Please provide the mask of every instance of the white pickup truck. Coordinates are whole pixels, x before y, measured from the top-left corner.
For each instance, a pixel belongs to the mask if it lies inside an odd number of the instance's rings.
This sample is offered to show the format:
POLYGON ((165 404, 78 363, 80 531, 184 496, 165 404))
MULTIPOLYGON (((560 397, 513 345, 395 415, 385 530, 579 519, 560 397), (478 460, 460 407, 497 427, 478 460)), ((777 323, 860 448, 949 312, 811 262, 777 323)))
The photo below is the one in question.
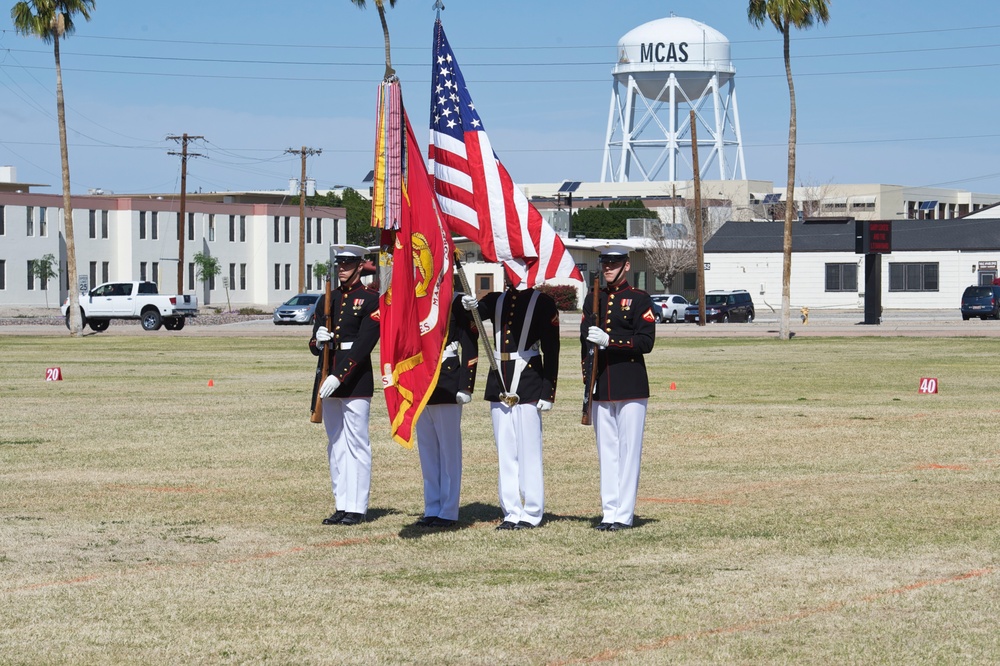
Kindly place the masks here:
MULTIPOLYGON (((159 295, 155 282, 131 282, 110 282, 99 285, 86 294, 80 294, 80 304, 83 327, 88 325, 96 332, 105 331, 108 327, 111 319, 139 319, 144 330, 153 331, 165 326, 169 330, 179 330, 184 327, 186 318, 196 316, 198 307, 197 297, 193 295, 159 295)), ((69 328, 69 299, 62 305, 62 312, 69 328)))

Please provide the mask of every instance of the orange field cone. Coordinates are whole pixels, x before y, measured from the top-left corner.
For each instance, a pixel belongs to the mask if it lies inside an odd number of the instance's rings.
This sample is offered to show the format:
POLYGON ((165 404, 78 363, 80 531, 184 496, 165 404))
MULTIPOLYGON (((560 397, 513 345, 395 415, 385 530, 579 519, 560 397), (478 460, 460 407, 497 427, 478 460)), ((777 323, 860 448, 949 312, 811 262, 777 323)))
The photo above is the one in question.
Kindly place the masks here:
POLYGON ((669 388, 672 391, 678 390, 675 382, 671 382, 669 388))
POLYGON ((209 379, 208 382, 208 387, 214 387, 214 381, 213 379, 209 379))

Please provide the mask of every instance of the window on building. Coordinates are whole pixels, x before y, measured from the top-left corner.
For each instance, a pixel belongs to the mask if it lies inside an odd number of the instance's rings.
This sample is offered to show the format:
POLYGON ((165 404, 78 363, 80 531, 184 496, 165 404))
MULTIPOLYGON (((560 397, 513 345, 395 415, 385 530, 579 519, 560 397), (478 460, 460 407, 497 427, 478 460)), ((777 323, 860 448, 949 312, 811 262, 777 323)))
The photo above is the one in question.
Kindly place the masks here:
POLYGON ((825 291, 830 292, 857 292, 857 264, 853 262, 850 263, 827 263, 825 266, 825 291))
POLYGON ((0 259, 0 290, 6 290, 6 260, 0 259))
POLYGON ((89 269, 88 273, 89 279, 89 287, 92 289, 99 284, 97 281, 97 262, 92 260, 89 264, 89 269))
POLYGON ((290 290, 290 286, 291 266, 290 264, 284 264, 284 288, 286 291, 290 290))
POLYGON ((229 280, 228 280, 230 288, 235 289, 236 287, 236 263, 230 263, 229 266, 229 280))
POLYGON ((236 238, 236 215, 229 215, 229 242, 235 242, 236 238))
POLYGON ((151 272, 150 281, 158 284, 160 282, 159 267, 158 262, 152 262, 151 267, 151 272))
POLYGON ((240 242, 246 242, 246 215, 241 215, 239 219, 239 238, 240 242))
POLYGON ((290 217, 286 216, 284 219, 284 243, 290 243, 290 217))
POLYGON ((139 239, 146 239, 146 215, 145 211, 139 211, 139 239))
POLYGON ((889 291, 939 291, 939 263, 889 263, 889 291))
POLYGON ((151 235, 151 239, 158 239, 158 211, 152 211, 150 215, 151 215, 150 225, 151 235))
POLYGON ((101 239, 108 239, 109 229, 109 212, 106 210, 101 210, 101 239))
POLYGON ((697 290, 697 273, 693 271, 688 271, 683 274, 683 290, 686 292, 692 292, 697 290))
POLYGON ((246 282, 247 264, 241 262, 240 267, 240 290, 246 290, 246 282))
POLYGON ((322 244, 322 218, 316 218, 316 231, 315 236, 316 240, 316 244, 322 244))
POLYGON ((313 268, 311 264, 307 264, 305 274, 306 272, 306 291, 312 290, 312 284, 313 268))
POLYGON ((274 264, 274 287, 275 291, 280 290, 280 276, 281 264, 274 264))
POLYGON ((0 236, 5 235, 5 207, 0 204, 0 236))
POLYGON ((35 282, 35 276, 33 268, 34 260, 27 260, 27 291, 33 291, 35 282))
POLYGON ((305 232, 306 236, 305 241, 307 243, 311 243, 312 233, 312 218, 306 218, 305 228, 305 232))
POLYGON ((195 287, 196 274, 195 268, 195 264, 192 262, 188 264, 188 289, 193 291, 195 287))
POLYGON ((215 277, 217 276, 213 275, 211 276, 210 276, 208 281, 209 283, 209 290, 215 290, 216 286, 215 277))
POLYGON ((47 237, 47 207, 39 207, 39 237, 47 237))
POLYGON ((208 227, 208 238, 209 242, 215 242, 215 214, 209 214, 208 227))
POLYGON ((280 218, 277 216, 273 216, 273 237, 274 243, 280 242, 280 218))
POLYGON ((490 274, 477 274, 476 277, 477 289, 477 293, 481 294, 485 292, 489 292, 493 290, 493 276, 490 274))
POLYGON ((30 237, 34 236, 34 208, 31 206, 26 206, 26 236, 30 237))
POLYGON ((109 277, 109 262, 104 261, 106 262, 102 262, 102 266, 101 270, 102 276, 101 282, 104 283, 109 282, 110 278, 109 277))
POLYGON ((195 217, 194 213, 188 213, 187 230, 187 240, 194 240, 195 236, 195 217))
POLYGON ((92 209, 89 212, 89 238, 94 239, 97 237, 97 211, 92 209))
POLYGON ((140 262, 140 281, 147 281, 147 262, 140 262))

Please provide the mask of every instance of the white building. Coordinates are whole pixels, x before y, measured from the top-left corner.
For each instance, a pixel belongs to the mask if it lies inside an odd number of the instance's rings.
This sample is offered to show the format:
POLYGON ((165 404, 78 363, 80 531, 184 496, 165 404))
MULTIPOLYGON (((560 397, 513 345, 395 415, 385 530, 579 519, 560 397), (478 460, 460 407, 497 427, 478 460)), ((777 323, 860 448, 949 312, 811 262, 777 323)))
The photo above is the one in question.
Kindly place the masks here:
MULTIPOLYGON (((957 309, 965 287, 974 284, 989 284, 997 277, 1000 258, 1000 218, 972 217, 958 219, 892 220, 892 252, 881 256, 881 304, 884 309, 957 309)), ((865 299, 865 255, 855 253, 855 221, 831 219, 794 222, 792 235, 791 306, 795 308, 863 308, 865 299)), ((782 269, 783 222, 746 223, 731 222, 724 225, 705 245, 705 289, 747 289, 752 295, 759 312, 768 307, 780 309, 782 294, 782 269)))
MULTIPOLYGON (((0 306, 59 306, 68 295, 69 284, 93 286, 111 280, 149 280, 157 283, 162 293, 197 293, 203 305, 272 307, 298 292, 299 206, 264 203, 230 203, 190 200, 186 203, 184 284, 177 284, 179 200, 156 197, 73 196, 74 228, 78 276, 68 276, 61 195, 0 191, 0 306), (31 275, 30 262, 51 253, 58 259, 58 282, 43 285, 31 275), (198 281, 192 257, 200 252, 217 259, 223 272, 217 278, 204 284, 198 281)), ((306 289, 320 289, 312 267, 331 258, 330 246, 347 242, 345 209, 306 207, 305 226, 306 289)))
MULTIPOLYGON (((110 280, 148 279, 158 283, 162 292, 196 292, 202 303, 221 307, 250 305, 268 309, 298 292, 298 206, 282 203, 295 200, 286 192, 188 194, 184 285, 176 285, 178 195, 73 197, 79 277, 91 286, 110 280), (192 257, 199 251, 219 259, 223 274, 206 286, 196 280, 192 257)), ((741 288, 751 290, 762 307, 780 300, 780 236, 776 248, 759 244, 774 242, 773 228, 784 215, 783 191, 768 181, 715 180, 700 182, 706 237, 731 224, 747 239, 739 249, 708 240, 706 289, 741 288)), ((30 193, 30 184, 13 183, 13 173, 0 176, 0 305, 57 306, 68 294, 61 196, 30 193), (29 274, 28 262, 48 254, 58 257, 60 280, 46 289, 29 274)), ((605 240, 579 237, 569 225, 570 213, 622 199, 640 199, 664 224, 687 232, 692 239, 693 181, 614 183, 556 182, 521 186, 531 201, 560 234, 588 282, 577 286, 581 303, 597 263, 595 247, 605 240)), ((832 185, 797 188, 796 210, 805 218, 832 216, 895 221, 936 220, 942 224, 961 215, 1000 217, 990 206, 1000 201, 1000 195, 936 188, 913 188, 883 184, 832 185)), ((996 253, 989 236, 972 237, 960 251, 948 246, 948 234, 926 237, 941 245, 925 245, 911 260, 901 261, 903 247, 891 256, 893 263, 938 263, 941 281, 938 295, 931 291, 920 296, 885 288, 884 307, 953 307, 953 290, 987 277, 996 253)), ((793 294, 797 304, 812 307, 860 307, 864 289, 834 291, 825 288, 827 264, 858 263, 852 246, 831 249, 832 254, 800 249, 803 240, 794 235, 796 246, 793 262, 793 294)), ((330 259, 329 246, 347 242, 344 208, 308 208, 306 215, 306 289, 319 289, 310 267, 330 259)), ((652 293, 672 291, 692 297, 697 289, 693 270, 671 285, 661 285, 649 269, 643 251, 648 241, 635 231, 625 242, 633 247, 631 283, 652 293)), ((482 262, 476 245, 459 241, 472 289, 479 293, 503 287, 501 268, 482 262)))

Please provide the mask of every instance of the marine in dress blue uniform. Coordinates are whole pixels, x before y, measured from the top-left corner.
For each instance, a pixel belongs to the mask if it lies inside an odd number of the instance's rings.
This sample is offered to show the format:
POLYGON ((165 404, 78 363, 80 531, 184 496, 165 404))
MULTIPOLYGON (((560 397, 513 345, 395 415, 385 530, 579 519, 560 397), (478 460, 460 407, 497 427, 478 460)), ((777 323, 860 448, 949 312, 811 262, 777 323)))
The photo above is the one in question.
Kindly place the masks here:
POLYGON ((417 443, 423 480, 425 511, 418 524, 427 527, 451 527, 458 519, 462 472, 462 452, 461 419, 463 406, 471 401, 477 370, 479 332, 470 313, 461 304, 463 293, 456 291, 452 301, 448 337, 441 360, 437 384, 416 424, 417 443))
POLYGON ((364 521, 369 501, 371 473, 371 447, 369 437, 369 416, 374 384, 371 354, 379 338, 379 294, 361 283, 361 271, 366 248, 354 245, 336 246, 335 262, 339 286, 331 291, 333 330, 327 329, 325 315, 325 293, 316 305, 317 316, 309 346, 312 353, 319 357, 311 404, 315 405, 317 392, 322 399, 323 421, 328 439, 327 452, 336 511, 322 522, 327 525, 334 524, 354 525, 364 521), (327 380, 320 386, 324 345, 333 345, 327 380))
POLYGON ((599 258, 606 285, 600 292, 598 313, 593 312, 593 292, 585 298, 581 327, 582 359, 587 364, 589 350, 596 345, 596 368, 592 412, 600 465, 600 486, 603 514, 597 530, 618 531, 632 527, 638 487, 645 418, 649 394, 649 383, 643 356, 653 349, 655 338, 655 318, 652 300, 646 292, 630 286, 626 279, 630 266, 627 247, 610 245, 603 247, 599 258))
POLYGON ((491 403, 491 414, 499 462, 499 497, 503 519, 497 530, 529 529, 541 524, 544 508, 544 490, 542 460, 542 412, 551 410, 555 399, 559 357, 559 313, 552 298, 534 289, 517 290, 509 287, 504 291, 487 294, 478 302, 470 296, 463 298, 463 305, 477 307, 481 318, 493 322, 495 355, 499 372, 489 371, 484 397, 491 403))

